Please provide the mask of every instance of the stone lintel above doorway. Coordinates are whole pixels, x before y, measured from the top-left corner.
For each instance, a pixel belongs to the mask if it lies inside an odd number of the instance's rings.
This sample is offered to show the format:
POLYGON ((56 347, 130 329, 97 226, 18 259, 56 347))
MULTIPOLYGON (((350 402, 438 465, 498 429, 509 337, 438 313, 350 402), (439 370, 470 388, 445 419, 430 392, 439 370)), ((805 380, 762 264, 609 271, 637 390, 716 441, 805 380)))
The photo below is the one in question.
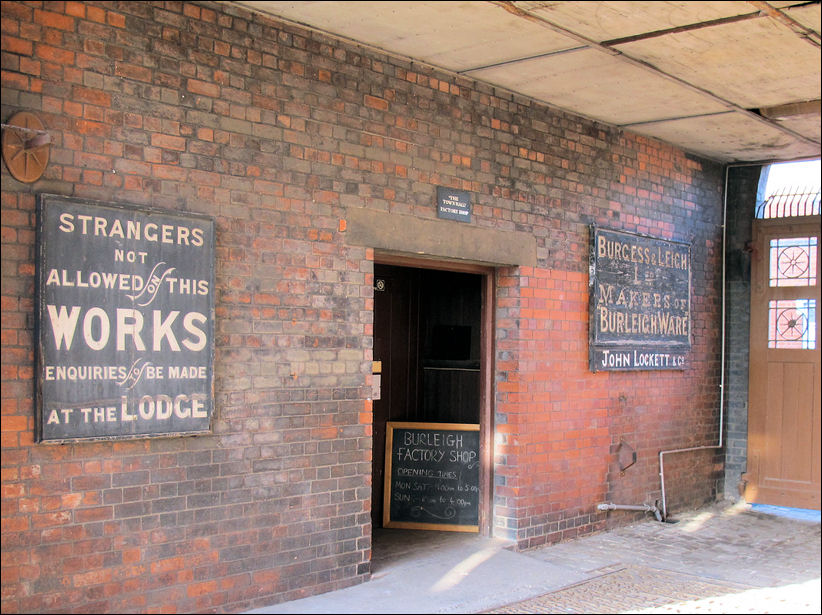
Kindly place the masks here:
POLYGON ((454 221, 410 216, 360 208, 349 208, 346 215, 347 229, 346 235, 349 243, 387 252, 447 259, 455 259, 482 264, 502 266, 537 266, 535 236, 525 232, 483 228, 454 221))

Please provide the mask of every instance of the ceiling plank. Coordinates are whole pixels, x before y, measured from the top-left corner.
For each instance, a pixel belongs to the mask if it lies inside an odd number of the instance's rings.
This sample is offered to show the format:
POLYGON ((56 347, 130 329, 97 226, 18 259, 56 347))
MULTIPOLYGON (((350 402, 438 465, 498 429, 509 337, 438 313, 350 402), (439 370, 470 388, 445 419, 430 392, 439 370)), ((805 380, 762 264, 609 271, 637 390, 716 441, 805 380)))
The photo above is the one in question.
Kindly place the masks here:
POLYGON ((624 126, 637 122, 720 113, 731 111, 726 105, 653 72, 626 63, 617 56, 604 56, 596 50, 586 47, 575 52, 538 58, 520 62, 513 71, 509 65, 469 71, 466 75, 528 96, 536 100, 549 101, 554 106, 570 112, 618 126, 624 126))
POLYGON ((664 36, 672 34, 716 26, 728 23, 753 19, 761 18, 760 13, 750 13, 748 14, 735 16, 691 24, 683 26, 644 33, 632 36, 602 41, 601 44, 607 46, 612 46, 664 36))
POLYGON ((542 16, 523 9, 510 0, 488 0, 491 4, 495 4, 510 13, 516 15, 574 39, 579 42, 614 57, 618 57, 625 62, 652 72, 691 90, 702 94, 725 106, 729 110, 735 111, 753 121, 762 123, 810 146, 818 148, 820 144, 782 124, 770 120, 708 90, 660 69, 651 63, 631 56, 617 49, 610 47, 557 24, 542 16))
POLYGON ((767 1, 749 0, 749 3, 757 8, 764 14, 781 24, 786 26, 801 38, 818 48, 821 47, 820 34, 805 26, 782 11, 772 6, 767 1))

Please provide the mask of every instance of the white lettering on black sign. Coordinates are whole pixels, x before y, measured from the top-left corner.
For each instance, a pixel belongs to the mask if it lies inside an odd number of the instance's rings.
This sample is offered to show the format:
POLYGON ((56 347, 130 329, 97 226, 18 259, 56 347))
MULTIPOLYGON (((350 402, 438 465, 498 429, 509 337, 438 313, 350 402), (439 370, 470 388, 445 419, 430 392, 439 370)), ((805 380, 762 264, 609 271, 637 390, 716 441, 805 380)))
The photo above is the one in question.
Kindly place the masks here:
POLYGON ((388 505, 384 512, 384 526, 462 531, 477 531, 479 510, 479 426, 474 424, 452 424, 388 422, 387 427, 386 489, 388 505))
POLYGON ((439 218, 454 220, 464 222, 471 222, 471 211, 470 192, 441 187, 437 187, 437 212, 439 218))
POLYGON ((690 247, 686 244, 629 233, 592 227, 589 285, 590 301, 590 369, 594 371, 617 370, 656 370, 685 369, 691 341, 690 289, 691 269, 690 247))
POLYGON ((211 219, 45 195, 40 198, 38 213, 38 237, 40 249, 38 261, 38 438, 45 441, 129 437, 207 432, 210 428, 213 405, 214 293, 214 225, 211 219))

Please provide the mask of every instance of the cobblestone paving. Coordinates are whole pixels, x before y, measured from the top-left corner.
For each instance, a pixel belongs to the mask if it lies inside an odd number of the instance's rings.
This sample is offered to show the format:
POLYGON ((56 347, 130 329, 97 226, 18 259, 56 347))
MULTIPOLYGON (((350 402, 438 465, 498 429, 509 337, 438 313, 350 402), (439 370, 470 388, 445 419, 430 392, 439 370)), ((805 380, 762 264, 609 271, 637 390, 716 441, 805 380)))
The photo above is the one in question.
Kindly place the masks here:
POLYGON ((532 557, 584 573, 591 578, 577 584, 489 612, 504 613, 822 613, 820 600, 820 524, 789 520, 753 512, 746 504, 731 506, 723 503, 684 515, 674 524, 646 522, 526 552, 532 557))
POLYGON ((629 566, 585 582, 532 599, 509 605, 488 612, 509 614, 526 613, 820 613, 820 589, 819 580, 777 588, 759 588, 701 578, 696 576, 638 566, 629 566))

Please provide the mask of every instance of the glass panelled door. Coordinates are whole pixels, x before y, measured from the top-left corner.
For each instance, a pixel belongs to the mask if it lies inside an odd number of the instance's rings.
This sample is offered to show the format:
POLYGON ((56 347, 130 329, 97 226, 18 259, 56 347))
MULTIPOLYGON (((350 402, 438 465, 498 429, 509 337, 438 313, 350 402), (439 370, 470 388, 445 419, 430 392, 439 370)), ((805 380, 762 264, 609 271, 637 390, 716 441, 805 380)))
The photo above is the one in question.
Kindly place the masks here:
POLYGON ((820 355, 819 332, 820 286, 819 217, 755 220, 754 225, 754 251, 752 264, 748 447, 748 467, 745 497, 750 502, 805 508, 820 509, 820 355))

